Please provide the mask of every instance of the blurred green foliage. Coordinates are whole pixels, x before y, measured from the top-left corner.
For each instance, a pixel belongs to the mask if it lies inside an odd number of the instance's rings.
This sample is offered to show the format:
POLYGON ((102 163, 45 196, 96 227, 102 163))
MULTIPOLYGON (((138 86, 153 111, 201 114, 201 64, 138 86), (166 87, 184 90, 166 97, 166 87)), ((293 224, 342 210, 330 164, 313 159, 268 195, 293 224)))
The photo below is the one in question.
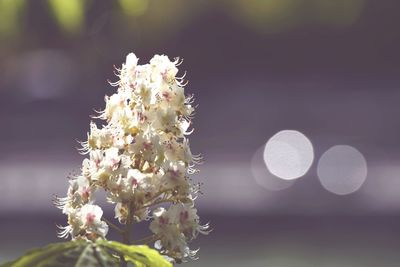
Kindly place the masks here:
MULTIPOLYGON (((233 14, 247 26, 262 33, 272 33, 287 30, 303 24, 311 23, 332 26, 341 26, 346 27, 356 22, 360 16, 363 10, 366 0, 277 0, 233 0, 233 14)), ((228 0, 226 4, 228 7, 228 0)))
POLYGON ((84 17, 85 1, 79 0, 48 0, 48 3, 57 21, 61 28, 67 32, 72 33, 78 32, 81 28, 83 23, 84 17))
POLYGON ((144 14, 145 13, 149 6, 149 0, 119 0, 119 2, 121 6, 124 13, 131 16, 139 16, 144 14))
MULTIPOLYGON (((266 34, 283 31, 309 23, 313 23, 336 27, 346 27, 356 22, 362 13, 366 0, 240 0, 218 0, 196 1, 174 0, 119 0, 107 5, 113 10, 106 10, 114 17, 120 20, 125 20, 127 26, 135 24, 133 28, 139 26, 147 31, 151 31, 153 36, 161 35, 173 32, 176 27, 183 26, 199 15, 203 10, 214 9, 224 12, 243 25, 262 34, 266 34)), ((0 0, 0 36, 15 37, 24 25, 22 18, 30 11, 36 12, 40 8, 45 9, 45 2, 59 28, 66 34, 77 34, 85 29, 86 16, 95 5, 102 5, 101 1, 77 0, 47 0, 42 2, 22 0, 0 0), (39 7, 32 8, 34 4, 39 7)))
POLYGON ((23 10, 27 0, 0 0, 0 34, 6 36, 10 37, 15 34, 16 34, 20 25, 20 21, 19 19, 22 15, 23 10))

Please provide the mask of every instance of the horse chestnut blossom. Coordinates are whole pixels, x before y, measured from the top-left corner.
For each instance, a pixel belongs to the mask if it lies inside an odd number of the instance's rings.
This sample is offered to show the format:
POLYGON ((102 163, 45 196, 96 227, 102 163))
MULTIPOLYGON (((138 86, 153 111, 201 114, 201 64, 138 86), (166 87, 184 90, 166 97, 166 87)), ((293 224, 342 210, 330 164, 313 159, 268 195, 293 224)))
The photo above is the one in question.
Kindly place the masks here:
POLYGON ((196 251, 190 250, 187 243, 200 234, 207 234, 209 226, 200 224, 194 202, 200 186, 191 182, 189 175, 198 172, 195 166, 202 158, 192 154, 187 136, 193 132, 190 128, 194 109, 192 96, 185 96, 183 77, 177 78, 179 59, 172 61, 165 55, 155 55, 148 64, 138 66, 138 58, 130 52, 121 68, 117 70, 118 81, 110 84, 118 88, 115 94, 105 97, 105 109, 92 118, 104 121, 100 127, 95 122, 91 122, 87 140, 81 143, 80 152, 89 156, 83 160, 80 174, 70 177, 68 190, 66 198, 56 198, 56 204, 68 218, 68 225, 61 228, 60 237, 93 240, 106 237, 110 226, 123 235, 124 242, 129 244, 132 224, 151 220, 149 228, 152 234, 142 242, 147 243, 154 242, 155 246, 162 254, 178 261, 195 257, 196 251), (115 218, 122 224, 124 230, 103 217, 103 211, 95 202, 95 192, 101 189, 106 191, 108 202, 114 205, 115 218))

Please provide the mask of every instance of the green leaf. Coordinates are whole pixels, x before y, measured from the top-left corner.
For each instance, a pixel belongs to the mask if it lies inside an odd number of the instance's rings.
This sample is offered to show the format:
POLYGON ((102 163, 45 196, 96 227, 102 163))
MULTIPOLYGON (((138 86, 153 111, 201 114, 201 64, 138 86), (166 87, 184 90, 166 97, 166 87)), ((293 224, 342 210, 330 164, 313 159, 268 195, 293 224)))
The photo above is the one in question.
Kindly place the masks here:
POLYGON ((0 267, 89 267, 120 267, 120 254, 124 257, 127 262, 131 262, 137 267, 172 267, 172 264, 161 255, 157 251, 146 246, 141 246, 127 245, 113 241, 107 241, 99 239, 95 242, 85 241, 75 241, 60 243, 54 243, 42 248, 33 249, 14 261, 0 265, 0 267))
POLYGON ((104 267, 119 267, 119 261, 113 257, 110 253, 90 242, 82 241, 72 241, 68 242, 51 244, 45 247, 32 250, 27 253, 16 260, 12 262, 4 263, 1 267, 62 267, 93 267, 97 266, 104 267))
POLYGON ((126 245, 118 242, 112 241, 99 240, 97 243, 112 250, 121 255, 124 255, 126 261, 133 263, 137 267, 172 267, 173 265, 155 250, 148 247, 144 245, 136 246, 138 245, 126 245))

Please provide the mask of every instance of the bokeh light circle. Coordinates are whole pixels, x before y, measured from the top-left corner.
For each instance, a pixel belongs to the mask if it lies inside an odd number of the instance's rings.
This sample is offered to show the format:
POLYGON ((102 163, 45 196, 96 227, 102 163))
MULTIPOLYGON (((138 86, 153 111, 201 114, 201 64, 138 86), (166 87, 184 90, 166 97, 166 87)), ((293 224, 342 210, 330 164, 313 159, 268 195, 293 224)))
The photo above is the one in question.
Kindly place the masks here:
POLYGON ((314 159, 314 150, 311 142, 305 135, 298 131, 290 130, 283 130, 271 137, 266 144, 263 156, 265 163, 269 171, 274 175, 285 180, 291 180, 296 179, 305 175, 311 166, 314 159))
POLYGON ((294 184, 296 180, 284 180, 277 177, 271 174, 267 168, 264 161, 263 156, 265 144, 259 148, 254 154, 251 160, 251 171, 254 178, 257 184, 262 187, 270 191, 280 191, 286 189, 290 187, 294 184))
POLYGON ((327 150, 321 157, 318 163, 317 172, 320 182, 325 189, 337 195, 347 195, 356 192, 362 185, 365 181, 367 176, 367 163, 363 155, 354 147, 345 145, 337 145, 327 150))

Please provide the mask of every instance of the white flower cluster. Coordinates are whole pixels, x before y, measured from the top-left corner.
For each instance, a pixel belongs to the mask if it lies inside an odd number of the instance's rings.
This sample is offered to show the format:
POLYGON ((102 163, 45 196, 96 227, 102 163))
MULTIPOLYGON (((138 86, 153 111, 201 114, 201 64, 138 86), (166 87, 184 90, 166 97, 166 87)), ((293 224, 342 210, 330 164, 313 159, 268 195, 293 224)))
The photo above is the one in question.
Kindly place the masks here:
POLYGON ((65 237, 94 239, 100 237, 104 238, 108 231, 108 224, 102 220, 102 209, 94 203, 94 192, 99 189, 106 190, 108 202, 115 204, 115 216, 121 224, 129 224, 151 219, 150 229, 153 233, 157 248, 166 255, 178 260, 194 256, 195 251, 189 250, 187 243, 199 233, 207 233, 208 224, 201 227, 193 201, 199 188, 190 182, 189 175, 197 171, 194 167, 201 157, 192 155, 187 136, 191 133, 189 129, 194 109, 192 96, 185 97, 182 79, 177 77, 179 60, 171 61, 164 55, 154 55, 149 64, 138 65, 138 58, 132 53, 127 56, 126 61, 118 71, 119 81, 111 84, 118 87, 117 93, 105 97, 106 107, 97 117, 107 122, 100 128, 92 121, 87 141, 82 142, 81 153, 90 155, 82 163, 81 173, 71 178, 67 197, 56 199, 58 205, 68 217, 68 226, 62 228, 60 236, 65 237), (156 206, 163 203, 169 203, 168 210, 156 206))

